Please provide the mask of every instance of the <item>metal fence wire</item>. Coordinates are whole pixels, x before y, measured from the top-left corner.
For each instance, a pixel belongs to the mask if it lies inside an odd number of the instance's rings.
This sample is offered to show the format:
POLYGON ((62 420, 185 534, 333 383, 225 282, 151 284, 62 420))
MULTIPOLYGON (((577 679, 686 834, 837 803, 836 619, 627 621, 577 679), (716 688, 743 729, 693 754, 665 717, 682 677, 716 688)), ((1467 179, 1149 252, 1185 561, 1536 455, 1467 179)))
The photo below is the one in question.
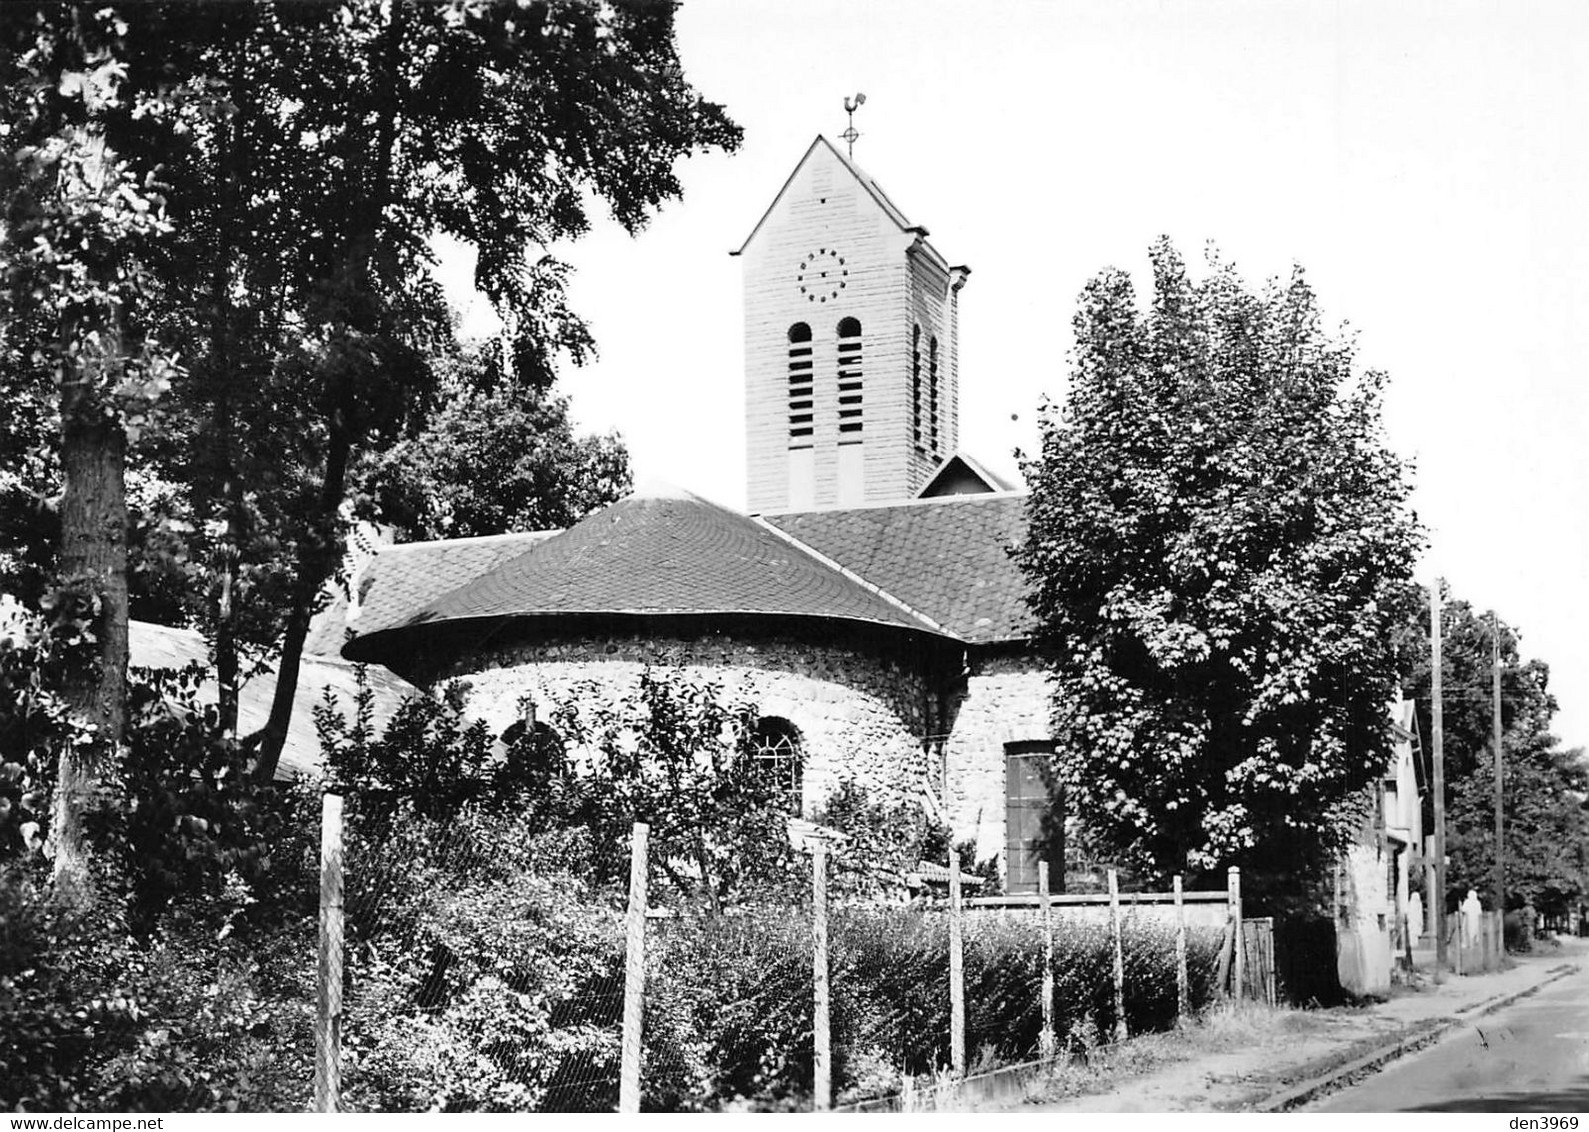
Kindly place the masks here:
POLYGON ((617 886, 590 880, 620 875, 627 868, 627 846, 599 849, 576 833, 553 839, 503 827, 500 816, 466 814, 447 823, 362 821, 351 805, 347 831, 340 1107, 355 1111, 611 1111, 617 1106, 624 979, 623 895, 617 886))
MULTIPOLYGON (((925 1090, 953 1078, 952 909, 947 901, 824 896, 820 918, 809 883, 754 902, 711 909, 688 903, 651 908, 642 884, 628 893, 629 845, 596 846, 578 830, 550 835, 504 825, 504 816, 467 813, 444 822, 392 821, 350 805, 345 836, 339 1054, 329 1080, 336 1107, 356 1111, 686 1111, 807 1109, 925 1090), (626 1058, 626 918, 644 949, 627 1023, 636 1040, 626 1058), (827 1026, 821 1027, 815 944, 818 922, 825 924, 827 1026)), ((1079 1058, 1123 1034, 1170 1028, 1180 1016, 1175 914, 1168 906, 1139 906, 1127 898, 1119 908, 1119 977, 1116 973, 1116 932, 1109 907, 1054 907, 1047 919, 1036 905, 964 907, 960 919, 966 1074, 1040 1057, 1079 1058), (1045 968, 1053 996, 1044 1010, 1045 968)), ((1197 1010, 1215 1000, 1229 983, 1225 926, 1187 926, 1187 1008, 1197 1010)), ((659 876, 661 862, 646 860, 636 879, 659 876)))

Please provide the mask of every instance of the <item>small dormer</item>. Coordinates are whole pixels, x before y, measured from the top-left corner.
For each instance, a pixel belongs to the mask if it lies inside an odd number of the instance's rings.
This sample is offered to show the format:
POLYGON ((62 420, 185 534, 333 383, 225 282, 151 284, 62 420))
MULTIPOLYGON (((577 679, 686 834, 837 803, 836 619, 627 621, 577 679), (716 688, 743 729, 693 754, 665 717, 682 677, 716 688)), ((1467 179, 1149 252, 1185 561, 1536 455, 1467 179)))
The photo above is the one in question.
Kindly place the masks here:
POLYGON ((917 493, 917 497, 922 499, 961 495, 998 493, 1016 490, 1014 486, 993 473, 969 455, 957 452, 943 461, 917 493))

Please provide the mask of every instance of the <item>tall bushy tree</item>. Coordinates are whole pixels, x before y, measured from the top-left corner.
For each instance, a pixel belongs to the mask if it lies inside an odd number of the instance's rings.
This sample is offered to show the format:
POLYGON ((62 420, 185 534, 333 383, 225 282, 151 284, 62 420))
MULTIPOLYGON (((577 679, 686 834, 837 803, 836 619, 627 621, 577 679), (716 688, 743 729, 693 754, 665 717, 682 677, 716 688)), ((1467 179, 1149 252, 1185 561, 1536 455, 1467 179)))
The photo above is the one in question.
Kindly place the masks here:
MULTIPOLYGON (((1523 657, 1518 630, 1500 619, 1493 620, 1446 592, 1441 605, 1443 750, 1447 790, 1448 900, 1474 887, 1488 903, 1493 880, 1494 832, 1493 665, 1498 650, 1501 672, 1503 812, 1507 904, 1515 908, 1528 901, 1545 910, 1562 911, 1569 901, 1589 891, 1589 817, 1581 808, 1589 789, 1589 769, 1580 750, 1564 750, 1550 728, 1557 704, 1549 689, 1549 667, 1541 660, 1523 657)), ((1431 679, 1427 604, 1423 590, 1400 634, 1406 693, 1415 701, 1421 735, 1430 736, 1431 679)), ((1425 829, 1432 829, 1432 799, 1425 794, 1425 829)))
POLYGON ((7 381, 22 383, 17 408, 36 408, 40 384, 53 391, 61 483, 57 585, 46 602, 64 621, 81 626, 86 650, 62 671, 62 695, 72 718, 74 740, 60 747, 50 834, 58 878, 69 883, 87 878, 81 852, 81 818, 98 770, 118 757, 126 722, 127 578, 125 457, 130 431, 135 435, 175 371, 173 352, 148 310, 159 289, 152 267, 159 241, 170 232, 150 168, 131 157, 121 141, 133 129, 172 140, 170 117, 128 85, 123 49, 128 26, 113 10, 83 5, 44 5, 8 11, 0 41, 0 101, 5 127, 0 136, 0 191, 5 209, 0 241, 7 360, 18 367, 7 381))
MULTIPOLYGON (((1493 729, 1493 659, 1498 641, 1502 680, 1501 694, 1503 731, 1537 735, 1548 731, 1557 705, 1548 688, 1549 669, 1542 661, 1522 657, 1518 630, 1500 619, 1493 628, 1489 617, 1464 600, 1453 596, 1443 584, 1441 618, 1442 660, 1443 748, 1447 781, 1454 782, 1471 774, 1491 760, 1493 729)), ((1421 736, 1430 736, 1431 659, 1427 589, 1420 586, 1397 635, 1406 694, 1415 701, 1421 736)))
POLYGON ((1029 536, 1018 552, 1039 624, 1037 644, 1055 680, 1056 770, 1084 821, 1122 854, 1161 874, 1238 864, 1261 875, 1292 873, 1321 859, 1353 826, 1347 811, 1390 757, 1387 708, 1398 687, 1394 635, 1421 535, 1408 506, 1406 470, 1382 442, 1379 411, 1385 375, 1355 372, 1352 343, 1327 334, 1302 271, 1253 294, 1230 265, 1212 257, 1207 277, 1194 283, 1171 244, 1152 247, 1153 293, 1149 310, 1139 311, 1128 274, 1111 269, 1092 281, 1080 297, 1068 400, 1043 414, 1040 453, 1024 465, 1031 487, 1029 536))
MULTIPOLYGON (((214 637, 222 726, 234 731, 241 655, 251 641, 277 653, 277 697, 259 740, 258 773, 271 775, 286 734, 305 636, 324 583, 341 562, 342 509, 360 453, 414 432, 436 404, 437 374, 430 363, 452 332, 428 240, 444 232, 478 248, 476 281, 509 326, 512 380, 545 390, 560 355, 585 356, 591 339, 564 299, 567 270, 546 249, 587 230, 593 200, 632 232, 680 188, 673 164, 688 152, 737 146, 740 130, 689 85, 677 61, 671 5, 583 0, 204 4, 171 3, 10 4, 0 28, 7 323, 6 358, 23 357, 38 381, 54 380, 61 435, 61 602, 90 623, 101 655, 83 668, 72 701, 94 738, 83 766, 63 760, 61 799, 82 793, 86 766, 113 753, 125 725, 127 460, 141 429, 165 480, 188 486, 179 551, 203 595, 199 613, 214 637), (183 343, 183 368, 173 365, 170 343, 183 343)), ((71 845, 71 812, 55 824, 71 845)))
POLYGON ((445 304, 431 271, 430 237, 443 232, 478 250, 475 281, 509 327, 510 381, 528 389, 549 387, 558 355, 582 358, 593 344, 564 297, 567 270, 546 249, 588 230, 590 202, 601 202, 631 232, 680 189, 673 164, 691 151, 737 146, 739 129, 688 84, 677 61, 670 5, 562 0, 522 4, 467 0, 438 4, 346 0, 335 5, 250 5, 232 19, 226 43, 242 45, 210 69, 232 108, 209 142, 207 164, 217 188, 204 201, 235 199, 241 212, 229 236, 217 229, 209 261, 237 262, 248 275, 209 286, 206 385, 213 510, 224 528, 216 599, 218 647, 241 580, 229 563, 250 561, 250 546, 262 548, 268 580, 284 584, 276 698, 261 739, 259 772, 271 773, 285 737, 303 642, 323 585, 342 559, 340 512, 361 454, 410 434, 438 402, 437 346, 450 334, 445 304), (278 412, 257 414, 231 390, 240 367, 278 412), (239 349, 257 341, 280 342, 262 352, 239 349), (239 176, 247 192, 226 187, 239 176))
MULTIPOLYGON (((1580 750, 1562 750, 1550 734, 1510 734, 1503 741, 1503 815, 1506 903, 1513 909, 1528 903, 1548 913, 1563 913, 1589 890, 1589 818, 1581 808, 1589 788, 1589 773, 1580 750)), ((1477 890, 1488 907, 1494 867, 1494 762, 1486 762, 1449 786, 1448 827, 1448 897, 1455 898, 1469 888, 1477 890)))
POLYGON ((632 482, 627 450, 616 435, 575 435, 567 399, 538 386, 527 386, 502 379, 500 352, 494 344, 463 349, 450 361, 440 381, 438 409, 419 432, 370 455, 353 476, 362 515, 400 530, 400 541, 468 537, 566 527, 627 494, 632 482))

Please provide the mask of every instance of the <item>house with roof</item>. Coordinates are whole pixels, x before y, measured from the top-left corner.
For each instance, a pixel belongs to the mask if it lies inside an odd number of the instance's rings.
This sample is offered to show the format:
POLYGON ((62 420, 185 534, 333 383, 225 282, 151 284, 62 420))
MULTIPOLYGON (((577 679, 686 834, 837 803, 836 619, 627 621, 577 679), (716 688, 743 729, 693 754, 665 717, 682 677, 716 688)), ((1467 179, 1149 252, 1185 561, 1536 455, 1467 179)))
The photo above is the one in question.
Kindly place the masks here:
POLYGON ((1383 776, 1365 790, 1362 823, 1336 862, 1333 879, 1338 978, 1343 988, 1357 995, 1384 993, 1390 986, 1397 961, 1433 949, 1433 909, 1424 898, 1434 890, 1432 847, 1423 840, 1422 797, 1425 790, 1414 700, 1398 698, 1386 709, 1392 745, 1383 776), (1424 865, 1421 894, 1415 861, 1424 865))
POLYGON ((1008 551, 1024 539, 1025 497, 958 448, 958 303, 970 269, 951 265, 870 177, 823 137, 816 138, 735 255, 744 269, 748 512, 741 513, 679 488, 653 484, 565 529, 381 548, 360 578, 345 658, 379 665, 423 687, 462 677, 470 687, 469 710, 502 731, 518 722, 525 703, 546 709, 592 687, 625 690, 646 666, 666 666, 746 693, 761 709, 757 753, 763 770, 784 786, 792 814, 811 815, 842 780, 853 777, 877 800, 925 806, 1002 863, 1012 889, 1033 888, 1047 794, 1043 772, 1050 748, 1047 682, 1032 650, 1023 579, 1008 551))
MULTIPOLYGON (((304 651, 284 744, 274 777, 281 781, 318 772, 323 754, 315 719, 315 709, 326 702, 351 717, 356 711, 361 690, 370 696, 371 724, 378 732, 386 726, 406 698, 423 693, 383 667, 366 671, 362 682, 354 665, 334 654, 344 636, 340 621, 333 616, 318 619, 304 651)), ((129 664, 133 669, 164 670, 196 669, 206 674, 194 691, 199 704, 216 704, 220 690, 209 673, 210 647, 199 631, 131 619, 128 626, 129 664)), ((272 675, 257 673, 244 677, 238 689, 237 731, 244 736, 263 730, 271 710, 275 687, 272 675)))

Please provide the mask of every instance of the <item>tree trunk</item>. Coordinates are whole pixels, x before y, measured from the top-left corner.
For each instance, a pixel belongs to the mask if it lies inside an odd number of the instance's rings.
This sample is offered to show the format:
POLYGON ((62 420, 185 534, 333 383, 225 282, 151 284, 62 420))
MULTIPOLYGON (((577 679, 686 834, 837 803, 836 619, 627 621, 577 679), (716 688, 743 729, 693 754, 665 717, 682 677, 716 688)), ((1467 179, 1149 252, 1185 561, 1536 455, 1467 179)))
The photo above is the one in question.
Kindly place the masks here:
MULTIPOLYGON (((61 386, 63 492, 61 510, 60 582, 64 590, 83 601, 82 612, 90 616, 94 641, 92 658, 71 666, 62 689, 77 732, 87 741, 62 747, 50 831, 56 885, 67 889, 87 882, 81 817, 99 776, 117 757, 124 742, 128 653, 127 510, 124 476, 126 437, 123 427, 96 393, 107 384, 103 374, 91 372, 78 375, 61 386)), ((106 328, 102 366, 108 368, 122 365, 120 336, 114 328, 106 328)))
POLYGON ((320 496, 320 521, 298 555, 296 585, 293 591, 293 603, 285 627, 270 714, 259 734, 260 750, 254 773, 264 782, 273 779, 286 741, 301 667, 303 648, 321 587, 334 572, 341 553, 336 534, 338 510, 346 488, 346 477, 353 439, 342 422, 346 409, 334 411, 328 444, 327 465, 320 496))
POLYGON ((242 123, 247 105, 248 88, 243 67, 246 44, 234 40, 229 61, 229 89, 238 109, 231 115, 216 160, 214 181, 218 221, 210 284, 210 381, 215 391, 212 419, 226 528, 225 545, 219 557, 221 579, 217 604, 214 648, 220 722, 224 736, 237 739, 240 680, 235 589, 239 575, 243 504, 241 482, 235 459, 236 414, 231 395, 236 374, 232 372, 230 321, 233 310, 228 295, 232 279, 233 253, 243 183, 251 171, 243 156, 242 123))
MULTIPOLYGON (((270 715, 260 734, 261 748, 254 772, 263 780, 273 779, 285 743, 300 671, 303 647, 321 588, 337 569, 342 548, 336 533, 354 442, 364 440, 364 427, 354 421, 356 407, 348 373, 333 373, 329 379, 329 424, 326 466, 314 531, 300 552, 294 602, 286 624, 270 715)), ((385 208, 390 201, 400 108, 403 103, 402 44, 407 12, 404 4, 392 4, 379 58, 388 96, 381 105, 370 149, 372 165, 362 223, 349 233, 342 267, 345 279, 352 281, 356 290, 368 294, 377 289, 369 268, 381 237, 385 208)))

